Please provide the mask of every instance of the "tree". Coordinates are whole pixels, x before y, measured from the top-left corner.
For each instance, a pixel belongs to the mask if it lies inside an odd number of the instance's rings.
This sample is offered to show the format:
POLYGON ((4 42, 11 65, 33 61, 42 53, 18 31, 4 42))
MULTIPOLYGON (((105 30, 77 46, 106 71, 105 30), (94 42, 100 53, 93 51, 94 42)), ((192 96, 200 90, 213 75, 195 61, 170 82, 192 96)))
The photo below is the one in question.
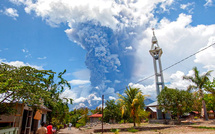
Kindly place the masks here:
POLYGON ((204 97, 205 103, 206 101, 206 106, 207 110, 211 110, 215 111, 215 96, 212 94, 205 94, 204 97))
POLYGON ((198 113, 201 113, 202 105, 202 100, 198 93, 199 92, 194 92, 192 93, 193 95, 193 99, 194 99, 192 108, 194 111, 198 111, 198 113))
POLYGON ((72 125, 73 123, 75 127, 85 126, 87 122, 89 119, 89 118, 88 114, 90 110, 87 108, 81 108, 77 109, 74 109, 74 110, 70 112, 71 118, 72 125))
POLYGON ((91 110, 92 113, 94 114, 98 113, 102 113, 102 108, 100 107, 96 107, 96 109, 95 110, 91 110))
POLYGON ((69 101, 72 103, 72 99, 60 98, 60 95, 66 86, 70 87, 69 83, 61 76, 67 71, 61 72, 57 75, 57 81, 54 81, 55 72, 48 70, 40 70, 27 66, 17 67, 1 63, 0 66, 0 93, 1 97, 0 102, 0 107, 1 109, 7 106, 7 107, 4 111, 0 112, 0 114, 10 114, 13 109, 13 105, 9 105, 10 107, 5 103, 21 102, 31 106, 36 110, 42 103, 53 111, 48 114, 48 119, 51 123, 53 117, 55 124, 67 122, 66 117, 68 116, 64 113, 69 113, 69 109, 67 105, 69 101))
POLYGON ((187 112, 193 111, 192 110, 193 100, 192 93, 190 93, 187 91, 175 89, 173 89, 165 87, 158 96, 158 103, 160 108, 166 112, 169 111, 171 111, 172 115, 177 116, 179 121, 180 121, 180 116, 187 112))
POLYGON ((128 89, 127 86, 125 92, 124 90, 125 95, 126 96, 124 96, 120 94, 118 94, 119 98, 118 100, 120 103, 122 113, 122 117, 123 115, 127 110, 130 114, 130 117, 134 118, 133 119, 134 127, 136 126, 136 122, 140 122, 139 121, 138 111, 143 109, 145 105, 144 106, 144 101, 145 97, 142 93, 139 88, 131 88, 130 85, 128 89))
POLYGON ((208 120, 208 117, 206 107, 204 98, 204 94, 203 90, 205 85, 209 80, 209 78, 207 78, 211 75, 209 74, 213 71, 209 71, 202 75, 200 75, 198 69, 197 71, 197 67, 195 67, 193 68, 194 76, 195 77, 191 76, 183 76, 183 79, 190 80, 193 84, 188 87, 188 91, 192 90, 193 89, 197 89, 200 96, 202 100, 202 104, 204 115, 205 120, 208 120))
POLYGON ((215 95, 215 79, 214 77, 213 81, 207 81, 205 85, 204 86, 205 91, 209 92, 214 95, 215 95))
POLYGON ((105 104, 106 106, 104 110, 104 120, 105 122, 109 122, 111 119, 112 123, 115 121, 117 122, 121 120, 121 116, 120 109, 119 105, 115 104, 115 101, 113 100, 107 100, 105 104))
POLYGON ((39 105, 42 103, 41 99, 46 101, 48 102, 53 101, 48 97, 51 93, 43 89, 46 87, 46 83, 47 79, 46 78, 55 73, 49 70, 38 70, 29 66, 16 67, 14 66, 8 65, 4 63, 1 63, 0 66, 0 95, 1 93, 0 107, 4 105, 5 102, 9 103, 18 102, 22 102, 24 103, 32 106, 39 105))
POLYGON ((51 110, 52 108, 52 112, 48 114, 47 118, 49 122, 53 122, 52 121, 53 116, 55 118, 57 117, 58 121, 59 119, 62 123, 65 117, 65 113, 67 113, 68 115, 69 109, 67 104, 69 103, 72 104, 73 99, 61 98, 60 97, 60 93, 62 93, 64 89, 64 88, 68 87, 70 89, 71 87, 67 80, 64 79, 63 76, 66 72, 66 70, 63 70, 65 71, 59 73, 57 76, 57 78, 55 82, 55 77, 54 73, 49 76, 46 80, 46 86, 45 90, 49 92, 50 92, 49 96, 47 97, 52 99, 52 101, 44 101, 44 104, 50 108, 51 110))

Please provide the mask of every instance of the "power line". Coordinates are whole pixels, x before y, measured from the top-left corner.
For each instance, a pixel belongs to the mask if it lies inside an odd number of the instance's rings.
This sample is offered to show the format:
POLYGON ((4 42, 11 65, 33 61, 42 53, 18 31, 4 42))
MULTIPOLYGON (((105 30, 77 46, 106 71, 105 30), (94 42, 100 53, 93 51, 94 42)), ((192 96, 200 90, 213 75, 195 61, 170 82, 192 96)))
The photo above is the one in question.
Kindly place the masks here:
MULTIPOLYGON (((169 66, 162 70, 160 71, 163 72, 174 66, 175 66, 180 63, 184 61, 197 54, 205 50, 214 45, 215 45, 215 43, 212 44, 194 53, 190 55, 175 63, 169 66)), ((152 75, 151 75, 141 80, 140 80, 133 84, 136 84, 144 81, 156 75, 154 74, 152 75)), ((115 91, 120 91, 126 89, 124 88, 120 89, 115 91)), ((108 93, 104 95, 108 95, 111 93, 108 93)))

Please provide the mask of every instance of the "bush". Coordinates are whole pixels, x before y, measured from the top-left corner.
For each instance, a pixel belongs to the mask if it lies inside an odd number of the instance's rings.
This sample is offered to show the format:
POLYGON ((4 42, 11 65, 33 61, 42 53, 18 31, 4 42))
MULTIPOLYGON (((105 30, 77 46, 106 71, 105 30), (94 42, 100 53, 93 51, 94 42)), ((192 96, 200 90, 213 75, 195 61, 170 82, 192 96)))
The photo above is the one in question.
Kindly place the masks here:
POLYGON ((119 134, 120 129, 111 129, 110 131, 116 133, 114 134, 119 134))
POLYGON ((147 118, 144 120, 147 122, 150 120, 147 118))
POLYGON ((199 118, 197 117, 196 115, 194 118, 195 120, 199 118))
POLYGON ((132 128, 128 129, 128 132, 130 132, 134 133, 139 131, 139 130, 132 128))
POLYGON ((78 123, 76 123, 75 127, 78 128, 84 126, 84 124, 78 123))

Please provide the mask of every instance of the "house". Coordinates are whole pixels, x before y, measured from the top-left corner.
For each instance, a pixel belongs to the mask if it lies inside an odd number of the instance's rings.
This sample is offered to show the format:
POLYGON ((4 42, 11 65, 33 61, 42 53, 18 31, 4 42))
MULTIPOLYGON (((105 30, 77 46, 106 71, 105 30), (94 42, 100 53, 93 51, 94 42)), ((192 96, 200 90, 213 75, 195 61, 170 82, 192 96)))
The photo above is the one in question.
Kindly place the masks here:
POLYGON ((214 116, 214 112, 215 111, 211 110, 209 112, 208 110, 208 115, 209 119, 214 119, 215 117, 214 116))
MULTIPOLYGON (((46 122, 46 118, 47 112, 51 111, 51 110, 44 106, 39 106, 37 111, 35 111, 29 106, 23 103, 17 103, 19 102, 13 104, 15 104, 16 113, 15 114, 7 115, 0 115, 0 127, 4 127, 8 126, 14 128, 15 128, 15 133, 22 134, 34 134, 36 131, 38 127, 40 127, 41 122, 46 122)), ((6 133, 4 132, 9 130, 0 130, 0 133, 6 133)), ((7 132, 10 133, 12 132, 7 132)))
POLYGON ((99 122, 100 122, 100 118, 102 118, 102 114, 97 113, 89 116, 90 120, 90 123, 99 122))
MULTIPOLYGON (((147 105, 146 106, 145 110, 149 112, 150 112, 150 119, 157 119, 157 110, 158 106, 159 106, 157 101, 154 102, 147 105)), ((171 119, 170 114, 171 113, 165 113, 162 111, 163 120, 164 119, 171 119)))
POLYGON ((156 107, 146 107, 146 111, 149 112, 150 112, 150 114, 149 118, 152 119, 156 119, 157 117, 156 112, 157 114, 156 107))

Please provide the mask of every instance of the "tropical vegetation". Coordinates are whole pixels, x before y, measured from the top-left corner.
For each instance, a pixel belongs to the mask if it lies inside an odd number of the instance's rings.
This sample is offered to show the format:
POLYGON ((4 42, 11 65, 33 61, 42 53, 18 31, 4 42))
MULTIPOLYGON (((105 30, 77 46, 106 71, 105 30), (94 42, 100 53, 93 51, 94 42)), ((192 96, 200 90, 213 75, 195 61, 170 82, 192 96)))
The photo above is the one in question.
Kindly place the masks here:
POLYGON ((205 102, 204 97, 204 92, 205 86, 207 83, 208 81, 209 83, 209 77, 212 71, 209 71, 202 75, 200 75, 200 73, 197 68, 198 67, 195 67, 193 68, 194 76, 185 76, 182 78, 190 81, 193 83, 188 87, 188 91, 189 91, 193 89, 199 90, 198 91, 199 96, 202 101, 202 104, 204 116, 205 120, 208 120, 208 116, 205 102))
POLYGON ((139 88, 133 88, 129 86, 129 88, 126 87, 126 90, 124 92, 125 96, 124 96, 120 94, 118 94, 119 98, 118 100, 119 102, 120 108, 122 113, 122 117, 123 116, 125 112, 129 112, 130 113, 130 117, 134 118, 133 119, 134 127, 136 126, 136 122, 139 123, 140 123, 140 121, 139 112, 144 110, 144 106, 145 106, 144 102, 145 96, 144 96, 139 88))

